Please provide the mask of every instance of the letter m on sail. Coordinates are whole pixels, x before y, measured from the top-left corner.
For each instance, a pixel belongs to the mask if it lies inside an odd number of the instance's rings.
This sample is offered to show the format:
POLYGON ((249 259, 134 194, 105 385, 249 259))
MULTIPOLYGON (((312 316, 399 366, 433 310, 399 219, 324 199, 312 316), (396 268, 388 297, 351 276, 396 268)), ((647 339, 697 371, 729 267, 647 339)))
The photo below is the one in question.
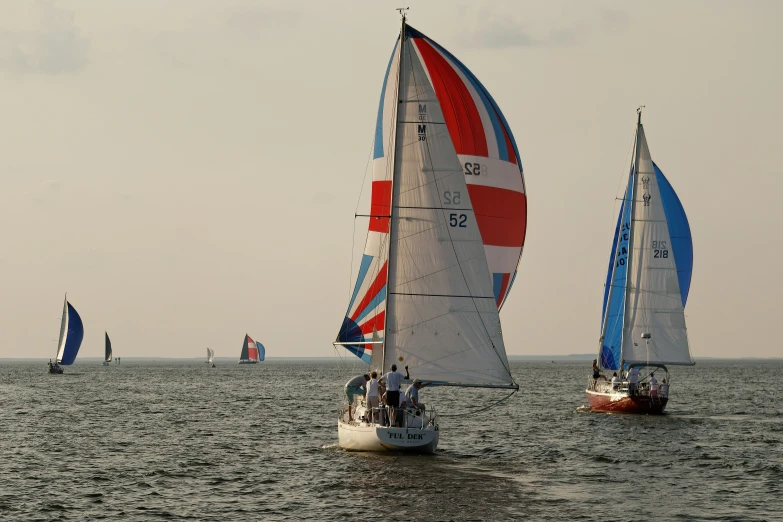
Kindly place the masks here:
POLYGON ((420 125, 422 124, 418 125, 418 134, 420 135, 424 135, 426 132, 426 125, 420 125))
POLYGON ((427 106, 425 105, 419 104, 418 107, 419 114, 426 114, 427 110, 427 106))

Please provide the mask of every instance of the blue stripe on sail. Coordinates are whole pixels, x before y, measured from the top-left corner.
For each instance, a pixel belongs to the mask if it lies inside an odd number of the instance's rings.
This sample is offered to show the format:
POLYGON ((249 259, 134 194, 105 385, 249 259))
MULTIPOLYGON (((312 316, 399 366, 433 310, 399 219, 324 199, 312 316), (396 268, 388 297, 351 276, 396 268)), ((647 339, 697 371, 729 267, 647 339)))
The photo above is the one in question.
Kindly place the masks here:
POLYGON ((389 61, 383 83, 378 111, 374 144, 374 151, 373 160, 384 156, 383 123, 383 113, 385 97, 390 70, 399 40, 399 36, 395 43, 393 51, 389 61))
POLYGON ((625 200, 623 200, 617 219, 613 240, 608 268, 606 278, 604 295, 602 307, 601 328, 603 328, 606 312, 607 303, 609 296, 612 280, 613 270, 616 260, 617 246, 625 202, 625 200))
POLYGON ((367 364, 371 364, 371 352, 364 351, 363 347, 356 345, 357 346, 351 345, 347 345, 343 347, 345 347, 348 351, 352 353, 358 357, 367 364))
POLYGON ((662 203, 666 217, 671 244, 676 266, 683 307, 686 305, 692 276, 693 262, 693 246, 691 233, 686 213, 676 193, 673 188, 657 165, 653 164, 662 203))
POLYGON ((353 321, 349 317, 345 317, 338 338, 338 342, 357 342, 356 345, 344 345, 344 348, 356 355, 369 364, 371 359, 371 349, 369 353, 365 351, 364 344, 358 344, 364 341, 367 341, 359 326, 357 321, 353 321))
POLYGON ((69 302, 67 303, 68 311, 68 329, 66 333, 66 340, 60 365, 71 365, 75 360, 82 342, 84 334, 83 324, 79 315, 69 302))
POLYGON ((512 145, 519 169, 522 170, 522 165, 521 160, 512 131, 499 107, 489 92, 478 79, 460 60, 439 44, 408 25, 408 32, 411 37, 425 39, 432 45, 444 54, 457 65, 462 73, 467 77, 471 84, 480 96, 490 117, 498 147, 500 160, 509 161, 509 156, 505 142, 505 139, 500 124, 504 126, 512 145))
POLYGON ((260 343, 256 342, 256 344, 258 351, 259 361, 264 361, 265 359, 265 347, 260 343))
POLYGON ((375 257, 367 254, 363 254, 362 260, 360 266, 354 291, 348 308, 348 312, 350 313, 361 286, 371 264, 374 258, 375 257))
POLYGON ((493 292, 496 303, 498 299, 502 290, 502 285, 503 273, 492 273, 493 281, 493 292))
POLYGON ((372 311, 382 302, 384 301, 386 297, 387 285, 384 285, 378 293, 377 296, 370 301, 364 310, 362 310, 355 320, 357 324, 359 323, 372 311))
POLYGON ((619 214, 608 270, 604 299, 604 306, 602 316, 602 328, 605 320, 605 327, 600 354, 600 367, 606 370, 615 370, 619 369, 621 354, 623 325, 625 309, 627 267, 631 212, 630 200, 633 183, 633 173, 630 178, 619 214), (610 300, 609 295, 610 288, 613 288, 610 300))

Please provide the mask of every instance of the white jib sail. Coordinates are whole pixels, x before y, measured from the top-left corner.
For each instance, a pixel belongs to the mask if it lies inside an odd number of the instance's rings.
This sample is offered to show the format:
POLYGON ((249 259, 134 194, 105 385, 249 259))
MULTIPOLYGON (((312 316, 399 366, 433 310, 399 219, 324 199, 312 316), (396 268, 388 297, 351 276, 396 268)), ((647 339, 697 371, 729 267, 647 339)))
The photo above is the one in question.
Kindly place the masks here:
POLYGON ((430 81, 422 68, 415 44, 407 40, 403 42, 395 150, 387 311, 387 325, 385 339, 385 371, 393 363, 409 366, 412 376, 428 380, 468 384, 509 385, 513 383, 502 337, 499 317, 482 241, 464 179, 464 175, 430 81))
POLYGON ((692 364, 688 343, 683 307, 674 255, 669 234, 668 225, 643 127, 638 125, 638 155, 635 179, 634 205, 631 221, 632 229, 627 281, 627 288, 622 357, 625 363, 682 364, 692 364), (642 332, 651 334, 649 341, 641 337, 642 332))

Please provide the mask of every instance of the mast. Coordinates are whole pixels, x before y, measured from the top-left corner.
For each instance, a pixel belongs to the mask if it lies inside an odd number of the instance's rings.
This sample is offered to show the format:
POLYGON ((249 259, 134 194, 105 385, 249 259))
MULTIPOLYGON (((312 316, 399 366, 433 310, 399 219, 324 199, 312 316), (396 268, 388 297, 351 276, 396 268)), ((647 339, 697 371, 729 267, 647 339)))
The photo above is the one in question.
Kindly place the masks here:
POLYGON ((626 265, 625 300, 626 305, 623 314, 623 322, 621 334, 620 369, 622 370, 624 363, 625 333, 627 318, 630 288, 629 284, 631 261, 634 249, 634 224, 635 218, 637 183, 636 179, 638 174, 640 150, 640 131, 642 127, 641 121, 641 117, 643 106, 637 107, 637 125, 635 145, 634 162, 632 176, 631 195, 630 200, 631 204, 630 213, 630 228, 628 245, 629 245, 626 265))
MULTIPOLYGON (((398 172, 399 164, 396 145, 399 132, 398 112, 401 100, 399 99, 403 64, 404 49, 406 36, 406 15, 407 7, 397 9, 401 15, 400 50, 400 57, 398 63, 396 91, 395 97, 397 101, 394 110, 393 122, 394 126, 393 143, 389 150, 394 154, 392 165, 391 188, 391 199, 389 213, 389 231, 388 235, 389 249, 386 277, 387 285, 389 284, 389 276, 392 272, 392 263, 396 262, 395 258, 396 252, 395 241, 393 236, 394 230, 393 222, 396 217, 395 209, 398 202, 398 196, 395 196, 395 178, 398 172)), ((393 313, 390 307, 389 290, 385 296, 385 307, 386 312, 384 330, 388 328, 393 313)), ((384 334, 382 349, 381 374, 386 370, 386 341, 389 334, 384 334)))

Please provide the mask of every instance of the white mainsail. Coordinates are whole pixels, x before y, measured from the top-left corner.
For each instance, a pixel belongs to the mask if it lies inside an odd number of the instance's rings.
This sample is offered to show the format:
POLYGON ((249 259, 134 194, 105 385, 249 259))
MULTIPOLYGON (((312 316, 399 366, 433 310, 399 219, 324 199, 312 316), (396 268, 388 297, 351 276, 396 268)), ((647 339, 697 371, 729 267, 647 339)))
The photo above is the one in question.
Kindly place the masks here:
POLYGON ((64 299, 63 310, 62 314, 60 335, 58 343, 58 348, 55 360, 59 363, 62 361, 66 345, 69 317, 67 305, 67 293, 64 299))
POLYGON ((407 38, 401 44, 402 66, 400 70, 394 146, 386 324, 383 359, 385 368, 394 362, 408 366, 415 377, 442 383, 515 387, 505 351, 498 312, 483 245, 461 167, 429 78, 422 67, 417 47, 407 38))
POLYGON ((214 356, 214 352, 212 349, 208 348, 207 347, 207 351, 208 363, 213 363, 214 356))
POLYGON ((665 364, 688 365, 693 364, 690 354, 684 315, 684 305, 680 289, 674 250, 656 173, 646 140, 643 126, 639 122, 637 134, 636 157, 636 168, 633 176, 630 245, 628 261, 622 346, 622 359, 625 364, 665 364), (650 339, 643 339, 641 334, 650 334, 650 339))

